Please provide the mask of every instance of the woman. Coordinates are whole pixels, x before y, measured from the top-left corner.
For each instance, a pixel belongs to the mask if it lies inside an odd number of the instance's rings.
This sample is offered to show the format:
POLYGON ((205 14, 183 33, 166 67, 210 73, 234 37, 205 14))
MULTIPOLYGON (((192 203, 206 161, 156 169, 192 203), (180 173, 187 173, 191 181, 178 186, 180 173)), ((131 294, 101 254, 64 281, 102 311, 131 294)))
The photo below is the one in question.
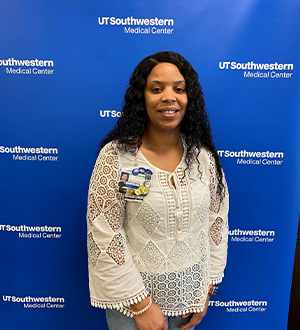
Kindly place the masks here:
POLYGON ((115 127, 102 142, 100 151, 90 182, 87 218, 88 231, 89 272, 91 302, 94 307, 106 308, 106 315, 110 330, 135 329, 144 330, 191 329, 198 324, 206 313, 210 296, 222 279, 227 257, 228 209, 228 196, 226 184, 217 152, 213 142, 201 87, 198 81, 198 76, 190 64, 180 54, 172 52, 159 52, 144 59, 135 69, 130 79, 130 84, 125 94, 122 114, 115 127), (126 184, 121 178, 124 173, 128 174, 126 184))

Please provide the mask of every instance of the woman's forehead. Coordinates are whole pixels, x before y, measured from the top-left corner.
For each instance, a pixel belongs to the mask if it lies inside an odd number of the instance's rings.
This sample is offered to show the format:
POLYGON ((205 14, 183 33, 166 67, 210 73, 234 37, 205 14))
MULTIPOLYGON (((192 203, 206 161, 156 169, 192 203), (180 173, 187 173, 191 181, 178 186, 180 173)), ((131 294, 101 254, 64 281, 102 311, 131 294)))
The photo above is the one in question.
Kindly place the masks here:
POLYGON ((164 63, 160 63, 153 68, 147 78, 147 83, 151 83, 149 82, 154 81, 169 80, 179 82, 185 81, 184 77, 182 75, 176 65, 175 65, 171 63, 162 62, 164 63))

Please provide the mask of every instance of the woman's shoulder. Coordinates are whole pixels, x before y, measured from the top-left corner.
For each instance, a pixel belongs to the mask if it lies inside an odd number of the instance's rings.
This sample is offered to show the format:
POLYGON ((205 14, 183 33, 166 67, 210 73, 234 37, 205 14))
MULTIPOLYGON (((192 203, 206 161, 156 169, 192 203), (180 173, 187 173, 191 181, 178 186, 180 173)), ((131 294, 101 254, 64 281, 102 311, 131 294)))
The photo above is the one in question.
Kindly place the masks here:
POLYGON ((99 155, 105 155, 112 154, 116 155, 118 154, 117 145, 116 141, 112 141, 108 142, 106 145, 105 144, 99 152, 99 155))
POLYGON ((132 160, 132 155, 124 150, 118 145, 118 141, 114 140, 109 142, 101 149, 97 158, 104 159, 107 161, 112 161, 112 159, 113 159, 119 163, 122 164, 132 160))
POLYGON ((207 148, 205 147, 201 147, 199 152, 198 154, 198 150, 197 148, 198 158, 200 162, 204 162, 203 161, 206 163, 209 163, 210 159, 213 158, 212 152, 207 148))
POLYGON ((202 171, 203 169, 205 173, 208 172, 212 174, 215 170, 215 159, 213 154, 209 149, 205 147, 201 147, 198 156, 198 160, 201 165, 202 171))

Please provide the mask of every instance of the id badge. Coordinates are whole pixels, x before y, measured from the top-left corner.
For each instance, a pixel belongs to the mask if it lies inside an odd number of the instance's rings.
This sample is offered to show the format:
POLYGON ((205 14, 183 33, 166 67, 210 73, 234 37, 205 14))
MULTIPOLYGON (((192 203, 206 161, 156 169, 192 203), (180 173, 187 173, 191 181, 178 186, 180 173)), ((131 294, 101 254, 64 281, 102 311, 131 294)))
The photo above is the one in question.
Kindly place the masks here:
POLYGON ((123 167, 120 176, 120 180, 118 184, 119 186, 119 192, 124 194, 124 199, 126 200, 142 202, 145 196, 149 193, 151 185, 151 177, 153 173, 150 169, 146 169, 142 167, 137 168, 129 167, 123 167))

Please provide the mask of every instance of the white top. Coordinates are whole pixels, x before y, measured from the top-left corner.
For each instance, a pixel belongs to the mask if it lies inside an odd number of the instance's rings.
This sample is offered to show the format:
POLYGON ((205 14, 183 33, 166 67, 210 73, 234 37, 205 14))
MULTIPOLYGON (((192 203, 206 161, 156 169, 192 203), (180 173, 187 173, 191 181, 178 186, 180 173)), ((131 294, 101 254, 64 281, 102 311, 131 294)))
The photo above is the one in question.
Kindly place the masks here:
POLYGON ((169 316, 180 315, 190 312, 199 312, 204 309, 209 285, 220 283, 222 279, 227 257, 228 227, 228 191, 221 204, 216 192, 217 186, 215 163, 212 154, 203 147, 199 156, 201 176, 198 171, 197 164, 184 177, 185 162, 183 157, 176 170, 172 173, 159 169, 148 162, 140 150, 136 155, 137 166, 149 169, 153 172, 150 191, 144 198, 143 202, 124 201, 124 195, 119 192, 118 182, 123 168, 127 166, 134 168, 135 156, 128 154, 120 153, 112 141, 102 149, 97 159, 91 179, 89 189, 87 218, 88 240, 89 281, 91 304, 96 307, 118 309, 131 316, 129 305, 148 296, 161 308, 164 314, 169 316), (171 183, 172 177, 175 187, 171 183))

